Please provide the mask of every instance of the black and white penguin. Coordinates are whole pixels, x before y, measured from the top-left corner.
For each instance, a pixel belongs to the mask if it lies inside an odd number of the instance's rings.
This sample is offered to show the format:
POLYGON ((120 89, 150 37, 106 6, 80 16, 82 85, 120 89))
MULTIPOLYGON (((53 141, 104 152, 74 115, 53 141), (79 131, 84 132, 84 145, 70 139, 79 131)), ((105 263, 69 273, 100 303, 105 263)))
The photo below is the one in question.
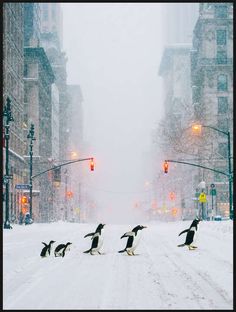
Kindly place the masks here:
POLYGON ((44 246, 40 254, 41 257, 46 257, 50 255, 52 244, 56 242, 52 240, 48 243, 50 244, 47 244, 44 242, 41 243, 45 245, 44 246))
POLYGON ((61 257, 59 256, 64 257, 65 255, 65 253, 68 249, 69 251, 69 245, 73 244, 70 242, 65 243, 67 244, 60 244, 55 248, 54 253, 55 257, 61 257))
POLYGON ((196 232, 198 228, 198 223, 199 225, 200 220, 199 218, 195 218, 189 228, 182 231, 179 235, 179 236, 184 233, 187 233, 185 241, 185 243, 183 244, 178 245, 178 247, 188 246, 189 250, 195 249, 198 247, 191 245, 193 243, 196 232))
POLYGON ((139 231, 145 228, 148 228, 145 226, 139 225, 134 228, 133 228, 131 232, 128 232, 122 235, 121 238, 128 237, 127 243, 125 248, 117 252, 122 253, 126 251, 128 255, 134 255, 134 251, 137 247, 139 243, 140 237, 140 233, 139 231))
POLYGON ((91 253, 89 254, 94 255, 94 252, 96 252, 101 255, 100 250, 103 244, 103 242, 102 231, 105 225, 105 224, 100 223, 97 227, 95 232, 93 233, 86 234, 84 237, 85 238, 89 236, 93 236, 91 237, 92 243, 91 248, 88 250, 84 251, 84 253, 91 253))

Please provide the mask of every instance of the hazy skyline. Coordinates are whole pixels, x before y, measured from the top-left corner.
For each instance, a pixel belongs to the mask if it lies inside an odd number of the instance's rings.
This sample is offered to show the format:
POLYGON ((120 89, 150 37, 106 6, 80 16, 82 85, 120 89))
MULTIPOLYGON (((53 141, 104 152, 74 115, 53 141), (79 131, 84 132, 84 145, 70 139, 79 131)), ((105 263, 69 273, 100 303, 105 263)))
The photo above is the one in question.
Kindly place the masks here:
POLYGON ((121 208, 126 210, 132 207, 135 198, 147 196, 137 192, 145 192, 145 181, 152 179, 148 174, 151 165, 147 156, 151 149, 151 131, 163 115, 162 90, 162 82, 158 74, 158 69, 163 50, 161 24, 161 4, 149 3, 120 4, 116 3, 86 3, 63 3, 63 48, 68 59, 67 66, 67 84, 80 84, 83 96, 84 126, 84 139, 89 144, 91 152, 96 161, 96 168, 90 181, 94 186, 93 190, 95 198, 106 209, 111 209, 117 217, 121 208), (112 192, 103 192, 98 189, 108 190, 112 192))

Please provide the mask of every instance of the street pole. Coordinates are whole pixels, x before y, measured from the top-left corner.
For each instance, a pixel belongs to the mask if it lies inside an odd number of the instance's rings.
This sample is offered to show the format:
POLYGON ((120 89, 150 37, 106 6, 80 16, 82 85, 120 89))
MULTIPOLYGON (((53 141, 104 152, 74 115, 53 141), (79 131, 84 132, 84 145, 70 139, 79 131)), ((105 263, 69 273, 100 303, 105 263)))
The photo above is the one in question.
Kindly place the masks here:
POLYGON ((67 168, 65 171, 65 221, 67 221, 68 215, 68 206, 67 195, 67 191, 68 177, 67 168))
POLYGON ((37 140, 36 139, 34 136, 34 126, 31 122, 31 126, 29 132, 27 136, 27 139, 30 139, 30 153, 29 151, 30 159, 30 171, 29 169, 30 175, 29 179, 30 191, 29 201, 30 207, 30 217, 32 220, 32 190, 33 186, 32 183, 32 179, 33 161, 33 140, 37 140))
POLYGON ((212 200, 212 221, 213 219, 213 189, 211 190, 212 194, 211 192, 212 200))
POLYGON ((5 174, 4 178, 5 188, 5 216, 4 229, 10 229, 12 228, 10 224, 9 217, 9 179, 13 178, 9 175, 9 141, 10 137, 9 130, 9 122, 14 120, 11 114, 11 101, 9 97, 7 97, 6 102, 7 102, 5 107, 4 108, 3 116, 6 117, 5 132, 5 140, 6 144, 5 149, 6 156, 5 163, 5 174))
POLYGON ((228 140, 228 163, 229 179, 229 197, 230 213, 230 219, 234 219, 233 213, 232 202, 232 178, 231 173, 232 175, 231 168, 231 157, 230 140, 230 133, 228 130, 227 134, 228 140))

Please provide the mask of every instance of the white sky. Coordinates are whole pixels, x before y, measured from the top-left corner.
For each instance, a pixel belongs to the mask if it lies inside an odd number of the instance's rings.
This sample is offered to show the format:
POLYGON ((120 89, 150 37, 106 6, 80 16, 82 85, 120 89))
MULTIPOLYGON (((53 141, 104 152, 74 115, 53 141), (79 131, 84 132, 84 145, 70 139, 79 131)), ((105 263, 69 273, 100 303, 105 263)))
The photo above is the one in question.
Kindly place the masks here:
MULTIPOLYGON (((80 84, 84 100, 83 104, 84 116, 84 137, 90 146, 91 156, 95 156, 97 165, 94 173, 94 184, 102 189, 116 192, 145 190, 145 181, 153 178, 149 175, 151 164, 146 156, 151 150, 151 131, 162 116, 163 111, 162 98, 162 79, 157 75, 163 49, 161 33, 161 4, 153 3, 60 3, 63 10, 63 49, 68 57, 67 70, 67 84, 80 84)), ((114 207, 127 206, 135 200, 135 192, 130 197, 123 193, 117 194, 97 191, 96 194, 108 209, 112 201, 114 207)))

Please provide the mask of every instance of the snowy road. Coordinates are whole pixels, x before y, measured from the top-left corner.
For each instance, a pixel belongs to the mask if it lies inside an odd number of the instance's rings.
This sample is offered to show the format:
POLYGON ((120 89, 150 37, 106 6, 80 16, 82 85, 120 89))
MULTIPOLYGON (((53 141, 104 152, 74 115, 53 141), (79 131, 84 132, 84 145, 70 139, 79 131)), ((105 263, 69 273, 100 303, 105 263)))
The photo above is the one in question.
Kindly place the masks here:
POLYGON ((28 226, 15 225, 13 230, 3 230, 3 309, 10 309, 154 309, 233 309, 233 226, 232 221, 213 222, 202 221, 199 228, 196 244, 198 249, 189 251, 186 247, 178 248, 177 245, 184 242, 185 234, 178 237, 179 232, 188 227, 192 221, 178 221, 178 222, 143 224, 149 227, 143 230, 141 240, 136 252, 137 256, 129 256, 125 253, 121 254, 116 252, 125 247, 126 239, 120 239, 121 235, 132 229, 133 225, 106 225, 104 232, 104 244, 102 248, 103 255, 96 255, 84 254, 83 251, 90 248, 91 241, 89 237, 83 238, 85 234, 94 231, 97 224, 56 223, 48 224, 35 224, 28 226), (60 243, 72 242, 71 248, 64 258, 41 258, 39 254, 43 246, 42 241, 48 242, 55 239, 54 247, 60 243))

